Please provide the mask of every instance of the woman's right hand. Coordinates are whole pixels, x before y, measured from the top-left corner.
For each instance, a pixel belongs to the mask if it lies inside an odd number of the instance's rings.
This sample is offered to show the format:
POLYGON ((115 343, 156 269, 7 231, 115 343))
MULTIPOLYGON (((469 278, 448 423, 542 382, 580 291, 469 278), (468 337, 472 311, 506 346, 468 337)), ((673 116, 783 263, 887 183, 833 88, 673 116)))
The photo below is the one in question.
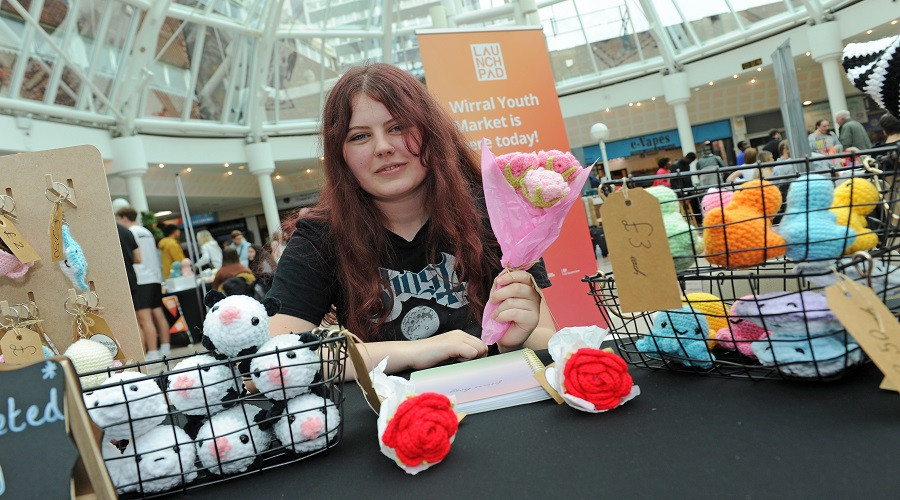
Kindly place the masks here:
POLYGON ((417 370, 433 367, 447 360, 466 361, 486 356, 488 352, 488 347, 482 340, 461 330, 454 330, 436 335, 425 339, 409 342, 410 349, 408 353, 409 357, 409 365, 412 369, 417 370))

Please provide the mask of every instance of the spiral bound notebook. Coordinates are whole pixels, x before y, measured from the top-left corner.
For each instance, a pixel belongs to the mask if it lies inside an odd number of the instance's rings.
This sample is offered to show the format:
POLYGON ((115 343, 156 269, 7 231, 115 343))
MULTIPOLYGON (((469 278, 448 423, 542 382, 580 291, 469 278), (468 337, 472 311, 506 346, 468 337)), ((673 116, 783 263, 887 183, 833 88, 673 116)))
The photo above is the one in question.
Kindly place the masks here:
POLYGON ((413 372, 410 377, 418 392, 437 392, 456 397, 457 411, 471 414, 535 402, 552 398, 533 375, 543 369, 544 365, 532 350, 527 348, 520 350, 450 365, 441 366, 413 372))

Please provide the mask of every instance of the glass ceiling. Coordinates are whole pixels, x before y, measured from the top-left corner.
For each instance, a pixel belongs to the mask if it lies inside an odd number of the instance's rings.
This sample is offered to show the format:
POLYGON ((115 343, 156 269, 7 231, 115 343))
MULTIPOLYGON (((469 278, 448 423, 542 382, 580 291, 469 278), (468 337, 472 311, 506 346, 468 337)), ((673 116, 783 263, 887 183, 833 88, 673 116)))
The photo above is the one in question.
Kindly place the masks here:
POLYGON ((367 61, 386 61, 421 77, 422 70, 415 30, 440 26, 472 28, 526 24, 526 9, 534 5, 546 36, 557 87, 561 94, 596 88, 616 74, 621 79, 668 69, 697 58, 706 48, 751 42, 764 35, 764 27, 798 25, 828 9, 852 2, 843 0, 174 0, 0 0, 0 107, 116 129, 125 135, 136 131, 233 135, 315 132, 324 95, 344 68, 367 61))

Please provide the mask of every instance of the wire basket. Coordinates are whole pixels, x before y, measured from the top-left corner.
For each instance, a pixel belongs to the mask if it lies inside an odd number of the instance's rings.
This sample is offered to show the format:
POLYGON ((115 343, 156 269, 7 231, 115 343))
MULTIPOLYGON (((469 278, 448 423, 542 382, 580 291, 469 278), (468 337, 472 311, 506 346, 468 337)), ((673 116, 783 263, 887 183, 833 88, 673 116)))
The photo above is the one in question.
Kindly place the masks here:
MULTIPOLYGON (((668 238, 676 268, 683 309, 632 314, 621 312, 614 276, 601 273, 585 278, 623 357, 631 365, 748 379, 832 380, 842 377, 866 361, 863 352, 830 311, 822 290, 838 280, 836 271, 870 286, 895 315, 900 311, 900 262, 895 172, 900 146, 852 153, 742 167, 756 180, 728 182, 724 180, 741 167, 712 168, 698 173, 714 184, 695 187, 673 182, 674 197, 659 196, 668 238), (734 201, 757 208, 756 213, 735 211, 734 201), (864 252, 852 249, 861 234, 865 239, 864 252), (840 196, 826 196, 836 187, 844 191, 840 196), (666 217, 681 219, 681 224, 666 222, 666 217), (666 203, 679 208, 666 210, 666 203), (783 203, 781 193, 790 193, 783 203), (823 177, 804 175, 813 172, 823 177)), ((627 186, 651 185, 657 180, 687 178, 684 173, 626 179, 627 186)))
POLYGON ((343 429, 344 375, 348 353, 346 335, 315 329, 318 340, 303 344, 302 348, 317 354, 313 358, 295 355, 301 348, 280 350, 220 360, 209 357, 207 351, 126 366, 113 370, 80 374, 84 377, 101 373, 110 375, 137 370, 135 377, 83 390, 90 415, 105 431, 101 449, 111 477, 121 498, 149 498, 170 493, 174 490, 186 491, 293 463, 328 451, 340 442, 343 429), (279 382, 279 388, 263 395, 256 390, 253 380, 268 376, 279 382), (236 366, 242 362, 251 363, 264 357, 267 367, 241 375, 236 366), (98 423, 97 410, 117 415, 98 423), (126 434, 127 439, 109 439, 126 434), (299 376, 304 382, 294 382, 299 376))

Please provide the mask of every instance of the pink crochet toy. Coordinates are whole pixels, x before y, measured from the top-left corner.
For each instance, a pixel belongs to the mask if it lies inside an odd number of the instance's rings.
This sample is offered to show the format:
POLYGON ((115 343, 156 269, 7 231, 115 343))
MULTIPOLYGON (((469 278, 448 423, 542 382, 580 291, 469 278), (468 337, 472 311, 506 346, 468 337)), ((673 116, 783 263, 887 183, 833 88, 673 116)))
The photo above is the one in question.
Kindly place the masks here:
POLYGON ((34 263, 22 263, 12 254, 0 248, 0 275, 15 279, 21 278, 27 273, 28 269, 34 265, 34 263))
POLYGON ((709 211, 715 208, 721 208, 728 205, 731 201, 733 195, 733 191, 716 188, 709 188, 706 195, 702 198, 701 205, 701 212, 704 217, 709 211))
MULTIPOLYGON (((745 356, 755 359, 758 357, 752 351, 751 346, 753 342, 767 338, 770 332, 766 330, 762 327, 747 319, 731 315, 728 320, 728 326, 719 329, 715 334, 715 338, 719 341, 718 345, 723 348, 732 351, 736 350, 745 356)), ((732 312, 741 300, 736 300, 732 306, 732 312)), ((751 301, 754 296, 748 296, 751 301)))
POLYGON ((186 258, 181 261, 181 275, 184 277, 189 276, 193 276, 194 274, 191 261, 189 258, 186 258))

